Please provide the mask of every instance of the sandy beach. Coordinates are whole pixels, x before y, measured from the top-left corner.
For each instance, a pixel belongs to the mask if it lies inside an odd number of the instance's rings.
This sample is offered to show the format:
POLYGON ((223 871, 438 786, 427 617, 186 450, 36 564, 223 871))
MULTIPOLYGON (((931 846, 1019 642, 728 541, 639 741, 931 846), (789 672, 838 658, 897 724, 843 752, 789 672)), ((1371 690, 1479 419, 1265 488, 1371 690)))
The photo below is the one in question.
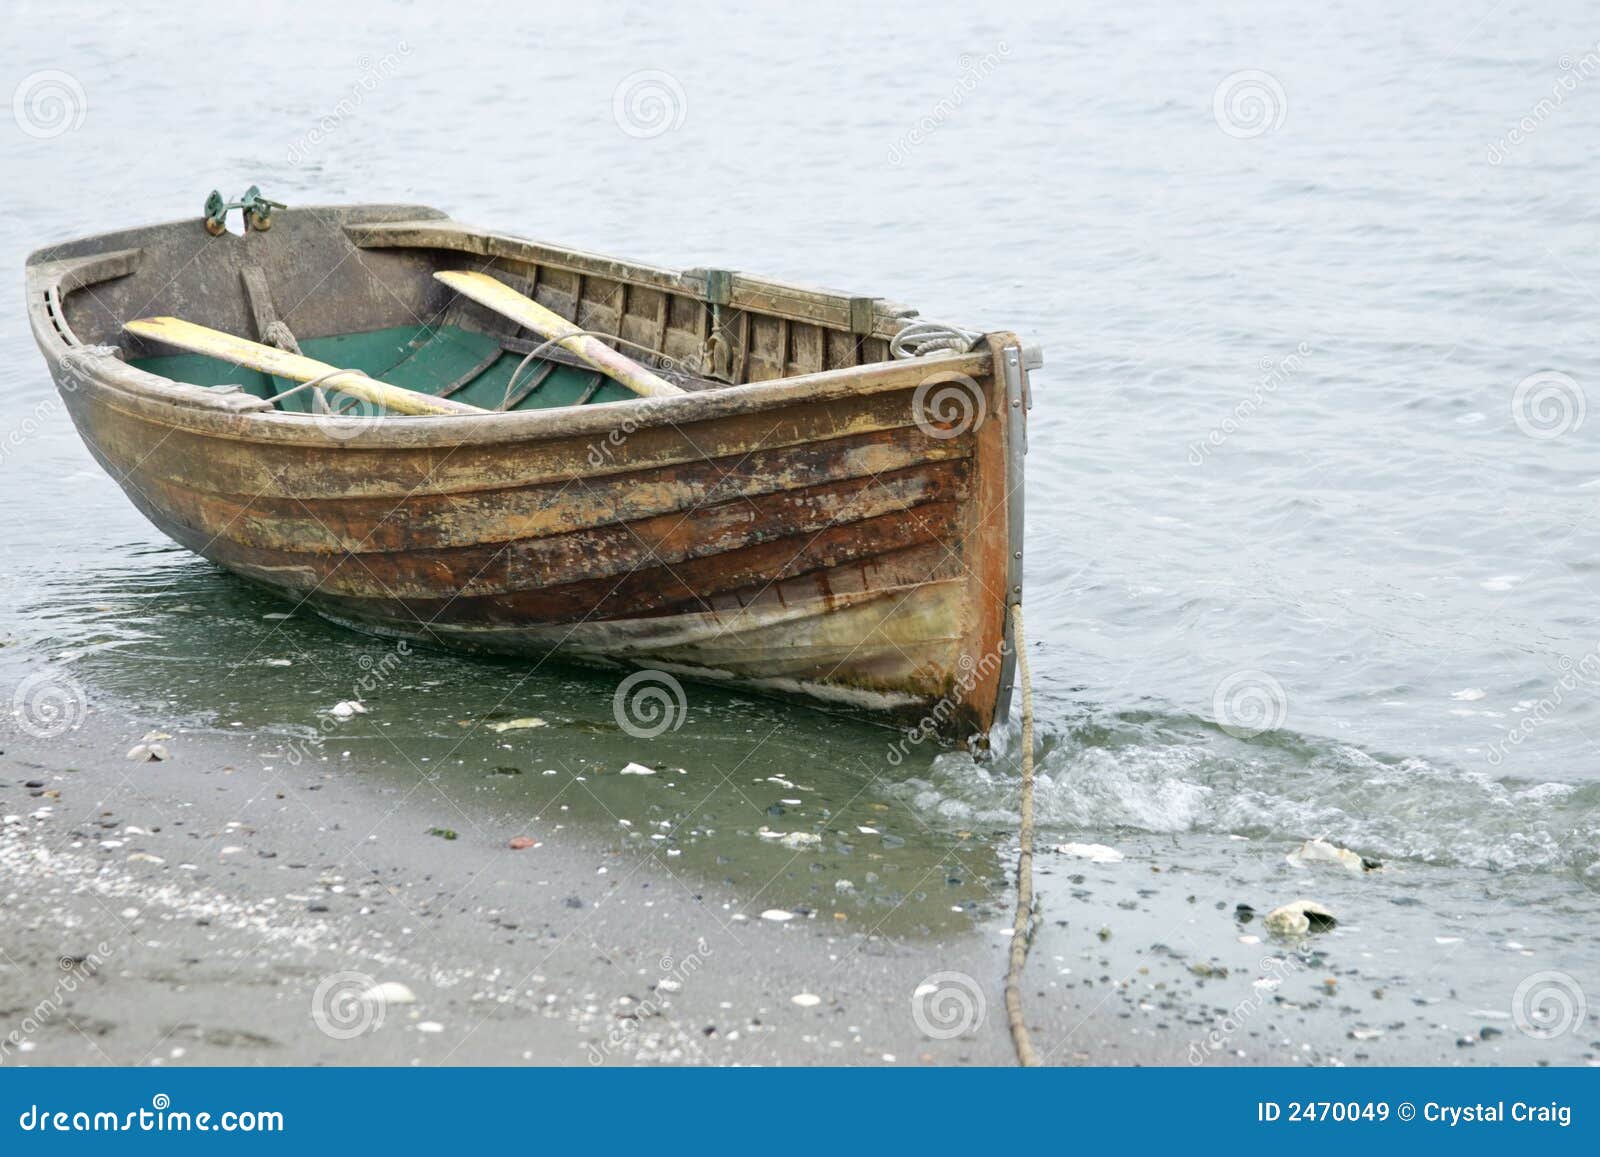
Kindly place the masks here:
POLYGON ((164 741, 172 756, 166 762, 130 763, 118 727, 101 718, 66 739, 26 746, 11 737, 0 765, 6 821, 0 843, 5 889, 0 1008, 9 1024, 52 996, 62 978, 85 973, 80 958, 92 965, 9 1064, 567 1064, 653 1062, 689 1064, 1006 1063, 1011 1048, 998 1015, 1002 949, 973 938, 927 946, 892 943, 815 911, 778 923, 711 887, 673 875, 663 861, 627 855, 546 822, 508 828, 457 816, 454 840, 431 835, 439 811, 407 793, 371 791, 355 766, 264 774, 259 760, 211 737, 183 735, 164 741), (912 1022, 910 998, 932 965, 984 978, 989 1016, 957 1040, 930 1040, 912 1022), (404 984, 416 1001, 378 1007, 348 998, 369 984, 404 984), (317 1026, 318 986, 342 974, 320 1000, 331 1034, 317 1026), (537 846, 511 851, 517 836, 531 836, 537 846))
MULTIPOLYGON (((124 758, 147 725, 97 711, 77 730, 50 741, 9 734, 0 760, 0 870, 5 880, 0 988, 8 1064, 1012 1064, 1001 1008, 1008 913, 998 902, 970 932, 884 936, 871 922, 823 908, 770 909, 760 897, 675 869, 671 859, 541 815, 517 821, 452 805, 452 828, 439 828, 440 798, 424 778, 407 790, 368 776, 350 759, 285 764, 276 746, 201 730, 151 736, 170 756, 154 763, 124 758)), ((1593 1043, 1532 1040, 1476 990, 1494 988, 1503 964, 1464 955, 1447 974, 1402 976, 1382 960, 1409 923, 1435 920, 1453 902, 1423 879, 1322 879, 1324 895, 1343 912, 1361 905, 1370 918, 1298 944, 1274 943, 1211 871, 1188 871, 1195 850, 1157 837, 1123 837, 1111 863, 1046 850, 1039 868, 1043 910, 1027 974, 1026 1009, 1037 1047, 1050 1064, 1594 1063, 1593 1043)), ((1249 857, 1239 856, 1236 895, 1258 897, 1249 857)), ((798 861, 827 860, 826 852, 801 850, 798 861)))

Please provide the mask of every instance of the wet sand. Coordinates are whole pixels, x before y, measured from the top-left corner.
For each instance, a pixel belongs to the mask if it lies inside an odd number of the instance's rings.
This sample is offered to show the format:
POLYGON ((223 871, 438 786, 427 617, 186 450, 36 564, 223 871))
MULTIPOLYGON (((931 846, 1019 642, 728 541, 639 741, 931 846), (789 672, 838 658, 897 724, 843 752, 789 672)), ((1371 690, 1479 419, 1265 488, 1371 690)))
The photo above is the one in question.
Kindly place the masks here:
POLYGON ((0 968, 0 1022, 7 1030, 43 1002, 59 998, 59 1010, 38 1018, 27 1051, 8 1050, 7 1064, 567 1064, 647 1062, 734 1064, 1006 1064, 1011 1048, 998 1014, 1001 950, 979 939, 891 944, 814 912, 782 923, 760 918, 762 907, 676 877, 661 859, 616 851, 549 823, 507 829, 451 811, 455 840, 433 835, 441 811, 430 791, 375 790, 349 762, 264 772, 254 754, 213 735, 177 734, 165 762, 134 763, 123 756, 142 731, 95 716, 74 734, 44 742, 12 734, 0 759, 0 810, 12 818, 0 833, 4 937, 0 968), (935 969, 982 977, 987 1015, 960 1039, 929 1040, 912 1023, 910 994, 935 969), (341 973, 406 985, 416 1002, 384 1005, 348 999, 368 982, 339 979, 341 973), (539 846, 511 851, 517 836, 532 836, 539 846))
MULTIPOLYGON (((183 731, 162 742, 171 759, 137 763, 124 757, 148 725, 95 711, 78 730, 49 741, 11 732, 0 746, 0 879, 0 1037, 0 1064, 1012 1064, 1001 993, 1009 915, 991 913, 975 931, 921 937, 876 935, 865 921, 805 908, 773 921, 761 897, 689 877, 665 857, 541 819, 519 826, 451 804, 422 778, 408 790, 348 759, 288 766, 248 735, 183 731), (375 985, 391 985, 389 998, 357 996, 375 985)), ((1428 879, 1327 880, 1329 902, 1372 915, 1300 944, 1277 944, 1236 906, 1262 897, 1254 862, 1226 840, 1212 852, 1242 856, 1235 880, 1184 867, 1207 850, 1149 835, 1117 841, 1125 860, 1101 865, 1045 851, 1038 881, 1044 907, 1024 991, 1037 1050, 1053 1064, 1593 1063, 1593 1034, 1534 1041, 1478 995, 1504 986, 1498 972, 1459 985, 1454 973, 1396 967, 1393 939, 1417 919, 1404 896, 1429 893, 1428 879)))

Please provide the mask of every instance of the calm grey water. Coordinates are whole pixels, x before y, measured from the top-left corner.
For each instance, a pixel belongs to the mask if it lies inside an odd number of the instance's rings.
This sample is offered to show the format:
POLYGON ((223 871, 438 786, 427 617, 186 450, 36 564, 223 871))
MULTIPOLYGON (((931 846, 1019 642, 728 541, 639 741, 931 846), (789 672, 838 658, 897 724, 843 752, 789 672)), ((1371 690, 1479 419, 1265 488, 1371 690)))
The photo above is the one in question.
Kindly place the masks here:
MULTIPOLYGON (((1528 883, 1574 912, 1592 910, 1600 883, 1600 631, 1596 631, 1600 420, 1595 341, 1600 269, 1594 201, 1600 140, 1600 26, 1585 3, 1358 3, 1295 10, 1265 2, 1203 13, 1182 5, 925 6, 874 32, 855 5, 645 12, 602 6, 505 8, 283 4, 264 25, 112 5, 17 4, 0 37, 4 89, 66 96, 0 119, 0 260, 14 275, 33 246, 106 228, 193 215, 213 185, 234 195, 253 182, 288 203, 410 199, 519 232, 673 266, 723 265, 897 298, 964 325, 1013 328, 1043 343, 1028 467, 1028 611, 1043 747, 1040 813, 1054 837, 1172 832, 1202 871, 1217 836, 1242 833, 1275 847, 1321 833, 1402 866, 1528 883), (639 71, 648 98, 630 111, 617 93, 639 71), (1242 720, 1276 727, 1243 739, 1217 725, 1242 720)), ((685 726, 643 746, 615 729, 606 679, 427 656, 410 660, 314 758, 351 758, 438 793, 442 818, 479 807, 525 808, 594 827, 693 818, 684 864, 758 889, 789 857, 752 834, 757 827, 892 825, 906 844, 860 842, 882 887, 860 899, 934 928, 1004 877, 1016 782, 1004 765, 921 749, 894 768, 882 730, 694 688, 685 726), (594 775, 631 758, 688 769, 674 784, 594 775), (458 725, 492 713, 546 717, 549 728, 498 735, 458 725), (962 831, 975 832, 957 868, 945 851, 962 831)), ((94 465, 58 408, 14 291, 1 310, 0 674, 8 687, 41 668, 70 670, 93 702, 162 723, 234 732, 269 759, 342 697, 384 647, 283 609, 160 538, 94 465)), ((792 868, 777 890, 832 893, 792 868)))

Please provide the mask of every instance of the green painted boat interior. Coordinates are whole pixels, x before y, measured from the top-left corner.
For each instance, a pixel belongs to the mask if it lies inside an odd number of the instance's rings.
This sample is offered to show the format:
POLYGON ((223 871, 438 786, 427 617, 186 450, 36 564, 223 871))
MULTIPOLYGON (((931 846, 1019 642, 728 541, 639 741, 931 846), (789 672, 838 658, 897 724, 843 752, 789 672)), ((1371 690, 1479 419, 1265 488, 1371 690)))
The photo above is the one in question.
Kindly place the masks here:
MULTIPOLYGON (((506 350, 496 337, 452 326, 403 326, 363 333, 301 339, 300 346, 305 356, 342 368, 355 369, 388 384, 427 394, 442 395, 493 411, 506 400, 508 384, 525 355, 506 350)), ((510 410, 528 410, 633 399, 634 393, 597 372, 533 358, 518 374, 510 410)), ((254 396, 269 399, 297 384, 205 355, 185 354, 134 359, 130 364, 157 375, 199 386, 239 385, 254 396)), ((281 409, 292 412, 310 412, 312 392, 306 389, 281 401, 281 409)))

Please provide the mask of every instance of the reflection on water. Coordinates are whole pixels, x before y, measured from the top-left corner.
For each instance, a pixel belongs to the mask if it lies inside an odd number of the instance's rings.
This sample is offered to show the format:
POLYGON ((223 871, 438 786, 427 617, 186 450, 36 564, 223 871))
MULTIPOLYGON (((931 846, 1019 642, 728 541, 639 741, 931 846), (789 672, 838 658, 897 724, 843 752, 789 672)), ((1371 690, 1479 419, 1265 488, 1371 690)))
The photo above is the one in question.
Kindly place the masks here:
POLYGON ((916 751, 897 769, 887 761, 893 730, 690 684, 678 728, 641 739, 622 729, 613 696, 621 675, 523 661, 461 656, 363 635, 332 625, 182 552, 161 551, 155 564, 40 584, 17 618, 30 624, 27 650, 46 655, 99 695, 161 724, 252 737, 262 760, 280 768, 344 761, 405 788, 424 780, 462 810, 441 803, 440 826, 460 828, 482 813, 520 820, 536 838, 560 825, 656 859, 680 878, 729 884, 754 910, 790 908, 892 935, 966 928, 1003 907, 1004 874, 990 830, 937 830, 889 789, 919 759, 916 751), (367 710, 331 710, 355 699, 367 710))

